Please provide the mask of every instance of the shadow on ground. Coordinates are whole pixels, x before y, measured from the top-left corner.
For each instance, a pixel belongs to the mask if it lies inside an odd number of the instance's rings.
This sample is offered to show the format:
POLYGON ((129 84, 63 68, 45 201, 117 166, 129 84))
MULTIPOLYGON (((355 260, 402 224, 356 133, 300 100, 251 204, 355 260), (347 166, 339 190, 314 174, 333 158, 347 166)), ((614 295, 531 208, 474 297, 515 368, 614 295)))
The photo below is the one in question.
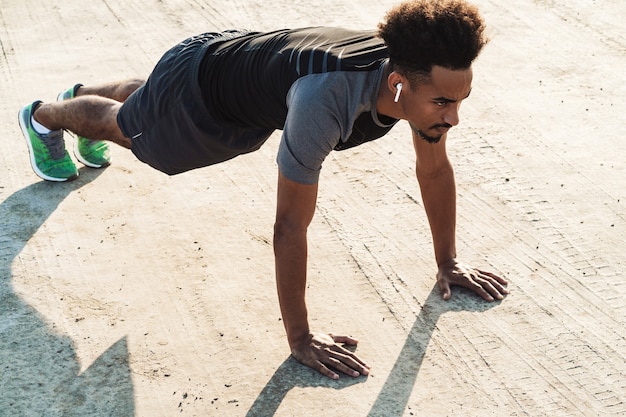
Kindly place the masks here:
MULTIPOLYGON (((500 302, 487 303, 467 290, 456 287, 454 297, 448 302, 441 300, 439 288, 435 285, 427 298, 406 339, 403 347, 382 389, 367 416, 372 417, 402 417, 414 388, 427 348, 440 316, 445 313, 467 311, 480 312, 485 311, 500 304, 500 302)), ((273 416, 290 390, 297 387, 329 387, 340 389, 367 381, 365 377, 355 379, 344 377, 337 381, 330 380, 302 366, 290 357, 281 365, 261 392, 245 417, 273 416)))
POLYGON ((383 387, 369 413, 367 417, 399 417, 403 416, 416 381, 428 346, 439 319, 443 314, 463 311, 482 312, 499 305, 501 302, 486 302, 464 288, 455 288, 453 297, 447 302, 441 299, 439 287, 435 285, 427 298, 406 339, 403 347, 383 387))
POLYGON ((86 370, 79 375, 80 366, 71 340, 58 332, 15 293, 12 284, 12 265, 27 243, 68 195, 96 178, 102 171, 81 169, 79 180, 69 183, 38 182, 16 192, 0 203, 0 416, 88 416, 92 417, 109 416, 130 416, 134 415, 133 388, 128 361, 127 339, 120 339, 106 351, 86 370))
POLYGON ((342 389, 355 384, 364 382, 368 379, 364 376, 357 378, 353 378, 344 376, 338 380, 332 380, 324 376, 309 368, 305 368, 291 356, 282 363, 257 398, 247 413, 245 417, 270 417, 274 415, 288 393, 293 389, 297 387, 321 387, 338 389, 342 389))

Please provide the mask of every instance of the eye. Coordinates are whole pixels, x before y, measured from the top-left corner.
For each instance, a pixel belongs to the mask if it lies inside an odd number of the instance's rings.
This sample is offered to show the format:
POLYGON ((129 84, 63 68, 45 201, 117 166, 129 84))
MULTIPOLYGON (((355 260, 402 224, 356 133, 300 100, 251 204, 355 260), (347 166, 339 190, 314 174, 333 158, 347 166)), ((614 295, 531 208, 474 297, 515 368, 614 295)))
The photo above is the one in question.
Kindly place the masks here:
POLYGON ((443 107, 448 103, 445 101, 435 101, 434 104, 438 107, 443 107))

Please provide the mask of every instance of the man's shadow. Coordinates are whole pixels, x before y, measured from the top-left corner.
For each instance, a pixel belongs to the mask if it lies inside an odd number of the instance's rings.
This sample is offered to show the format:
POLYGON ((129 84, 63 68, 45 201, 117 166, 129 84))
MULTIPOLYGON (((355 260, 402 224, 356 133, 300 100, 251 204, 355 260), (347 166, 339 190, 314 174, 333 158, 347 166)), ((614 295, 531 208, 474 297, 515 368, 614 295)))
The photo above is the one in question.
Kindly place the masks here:
MULTIPOLYGON (((462 288, 454 288, 454 298, 446 302, 441 299, 439 288, 435 285, 427 298, 406 339, 403 347, 383 387, 367 417, 399 417, 403 416, 419 373, 427 348, 440 316, 445 313, 465 311, 482 312, 496 306, 499 302, 490 303, 482 300, 469 291, 462 288)), ((366 381, 364 377, 355 379, 344 377, 337 381, 332 381, 305 368, 290 357, 277 370, 255 401, 245 417, 273 416, 288 392, 295 387, 332 387, 338 389, 366 381)))
POLYGON ((102 171, 82 168, 79 179, 69 183, 38 182, 16 192, 0 203, 0 416, 134 416, 133 388, 128 360, 127 342, 125 338, 119 340, 108 349, 86 370, 80 374, 80 365, 71 339, 55 331, 53 324, 46 322, 33 307, 24 302, 15 292, 12 283, 12 266, 29 241, 68 195, 98 177, 102 171))

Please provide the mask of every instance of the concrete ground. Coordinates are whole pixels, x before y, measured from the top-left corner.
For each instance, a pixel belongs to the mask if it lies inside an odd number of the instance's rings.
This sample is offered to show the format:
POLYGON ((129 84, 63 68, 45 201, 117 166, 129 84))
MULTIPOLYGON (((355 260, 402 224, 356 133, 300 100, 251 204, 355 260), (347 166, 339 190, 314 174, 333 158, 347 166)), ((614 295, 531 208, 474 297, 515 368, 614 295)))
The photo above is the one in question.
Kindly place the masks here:
POLYGON ((80 169, 80 179, 66 184, 45 183, 32 173, 17 119, 19 107, 36 99, 54 100, 58 92, 78 82, 89 84, 147 75, 164 50, 191 34, 237 27, 261 30, 311 25, 335 25, 373 29, 394 2, 387 0, 296 1, 220 0, 47 0, 0 0, 0 14, 0 416, 386 416, 626 416, 626 290, 624 253, 626 248, 626 122, 626 3, 619 0, 476 0, 489 25, 492 40, 475 65, 474 89, 463 108, 461 125, 450 133, 449 145, 458 183, 458 248, 461 259, 509 278, 511 293, 503 302, 487 304, 468 292, 455 288, 451 302, 440 300, 429 230, 413 172, 414 157, 408 126, 403 122, 382 140, 328 157, 322 175, 317 213, 310 231, 309 315, 314 329, 350 334, 361 339, 356 352, 373 366, 371 376, 330 381, 290 359, 275 293, 272 239, 279 132, 258 152, 221 165, 171 177, 152 170, 119 146, 113 149, 113 164, 105 170, 80 169))

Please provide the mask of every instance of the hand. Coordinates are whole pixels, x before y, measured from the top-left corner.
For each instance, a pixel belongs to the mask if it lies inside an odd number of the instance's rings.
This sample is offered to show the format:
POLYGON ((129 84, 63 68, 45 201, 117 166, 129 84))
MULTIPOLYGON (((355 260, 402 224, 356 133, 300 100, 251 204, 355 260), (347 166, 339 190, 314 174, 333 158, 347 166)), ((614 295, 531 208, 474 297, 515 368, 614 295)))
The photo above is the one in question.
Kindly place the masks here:
POLYGON ((506 280, 492 273, 479 270, 459 262, 455 258, 441 264, 437 273, 437 281, 441 291, 443 299, 447 301, 451 298, 451 285, 458 285, 470 289, 487 301, 502 300, 509 291, 504 287, 509 284, 506 280))
POLYGON ((350 351, 339 345, 340 344, 356 345, 359 342, 355 339, 347 336, 338 336, 330 334, 315 334, 309 333, 299 341, 296 346, 292 346, 292 354, 294 358, 303 364, 316 370, 326 376, 333 379, 338 379, 339 375, 332 370, 339 371, 353 377, 369 374, 369 366, 350 351))

